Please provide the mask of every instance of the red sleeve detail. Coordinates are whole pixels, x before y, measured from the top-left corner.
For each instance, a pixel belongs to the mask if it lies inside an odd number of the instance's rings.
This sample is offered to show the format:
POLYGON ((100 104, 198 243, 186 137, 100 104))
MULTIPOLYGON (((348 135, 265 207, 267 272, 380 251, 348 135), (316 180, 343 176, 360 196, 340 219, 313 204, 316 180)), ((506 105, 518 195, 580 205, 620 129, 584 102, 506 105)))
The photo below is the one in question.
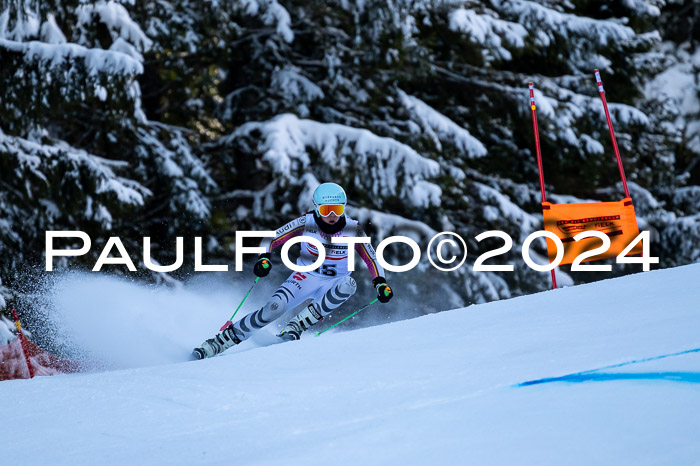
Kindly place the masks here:
POLYGON ((373 279, 379 276, 378 270, 375 261, 371 258, 369 254, 365 248, 363 243, 356 243, 355 246, 355 250, 359 253, 366 265, 373 279))
POLYGON ((290 239, 297 236, 301 236, 304 230, 304 225, 301 225, 293 230, 273 239, 270 246, 269 250, 270 252, 276 248, 276 247, 280 246, 290 239))

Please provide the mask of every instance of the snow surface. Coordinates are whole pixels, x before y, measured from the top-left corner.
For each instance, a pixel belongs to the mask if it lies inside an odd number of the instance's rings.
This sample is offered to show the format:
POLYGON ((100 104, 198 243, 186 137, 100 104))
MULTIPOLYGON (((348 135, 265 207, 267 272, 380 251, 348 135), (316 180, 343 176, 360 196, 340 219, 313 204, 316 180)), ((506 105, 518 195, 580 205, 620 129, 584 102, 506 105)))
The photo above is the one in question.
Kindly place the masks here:
MULTIPOLYGON (((510 299, 349 332, 328 333, 317 339, 308 334, 301 341, 230 353, 212 359, 98 373, 66 375, 0 382, 4 418, 11 434, 0 437, 3 464, 298 464, 302 465, 523 464, 700 464, 700 408, 699 263, 510 299)), ((158 296, 160 301, 145 293, 121 294, 122 314, 114 316, 113 290, 105 282, 90 294, 73 298, 73 304, 91 310, 94 321, 118 326, 113 331, 120 334, 137 316, 141 331, 163 319, 161 340, 200 342, 204 326, 190 327, 195 318, 184 319, 183 308, 214 303, 215 294, 158 296), (94 306, 101 291, 104 308, 94 306)), ((213 312, 206 311, 201 320, 212 320, 213 312)), ((168 352, 180 344, 163 344, 168 352)), ((141 349, 154 349, 145 342, 141 349)))

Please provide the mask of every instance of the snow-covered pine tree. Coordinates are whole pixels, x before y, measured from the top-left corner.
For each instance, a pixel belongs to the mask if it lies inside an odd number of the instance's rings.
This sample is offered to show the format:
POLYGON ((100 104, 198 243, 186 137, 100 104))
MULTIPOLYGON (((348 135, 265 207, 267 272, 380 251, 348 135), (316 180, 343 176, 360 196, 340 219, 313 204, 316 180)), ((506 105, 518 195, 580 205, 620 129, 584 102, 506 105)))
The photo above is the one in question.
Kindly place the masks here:
MULTIPOLYGON (((463 302, 479 302, 547 288, 548 276, 521 267, 520 247, 527 234, 541 227, 537 173, 526 90, 527 81, 536 81, 548 190, 555 202, 572 202, 579 198, 605 200, 622 198, 617 171, 592 73, 594 67, 602 70, 629 179, 647 187, 673 185, 675 164, 668 156, 673 150, 674 132, 668 125, 669 116, 643 107, 645 82, 665 64, 655 27, 662 1, 579 2, 575 1, 421 1, 282 3, 291 19, 291 34, 263 25, 264 11, 272 3, 257 2, 256 18, 237 17, 234 37, 224 37, 222 100, 216 113, 227 134, 206 149, 221 168, 214 173, 225 192, 216 205, 228 214, 230 225, 276 225, 280 213, 291 216, 307 205, 312 187, 320 181, 335 180, 348 186, 355 214, 371 223, 370 230, 377 240, 392 234, 409 234, 425 242, 434 232, 453 228, 468 239, 472 258, 497 244, 479 244, 472 238, 483 231, 496 229, 508 232, 516 243, 502 261, 518 264, 514 273, 471 273, 465 268, 457 282, 450 283, 463 302)), ((456 276, 436 278, 441 283, 456 276)))
POLYGON ((664 69, 647 84, 645 105, 652 117, 659 120, 657 124, 667 126, 673 134, 673 144, 665 147, 663 151, 654 151, 655 146, 649 146, 649 153, 665 161, 673 168, 665 173, 672 181, 659 180, 649 183, 648 209, 654 220, 649 222, 658 230, 658 250, 666 266, 674 266, 697 262, 700 257, 700 4, 696 2, 669 0, 664 7, 659 18, 662 41, 658 51, 665 57, 664 69))
MULTIPOLYGON (((515 272, 438 274, 422 262, 422 284, 441 292, 440 307, 491 300, 548 288, 548 276, 523 267, 519 252, 524 237, 541 226, 540 199, 526 87, 528 80, 536 82, 547 189, 553 202, 573 202, 579 199, 613 200, 622 196, 605 122, 592 76, 593 67, 602 71, 625 166, 642 227, 654 230, 663 266, 692 262, 697 255, 679 242, 697 238, 698 165, 694 144, 696 109, 682 105, 693 90, 662 97, 659 72, 672 66, 684 67, 684 79, 697 75, 692 18, 698 11, 677 0, 611 0, 603 3, 578 0, 308 1, 258 0, 107 2, 77 1, 41 3, 16 1, 2 3, 0 57, 8 84, 1 99, 4 111, 2 134, 52 150, 64 145, 103 163, 107 186, 129 187, 130 199, 96 188, 95 175, 79 191, 111 214, 112 225, 97 223, 95 234, 131 228, 166 241, 172 233, 210 227, 220 242, 208 242, 222 257, 229 253, 225 242, 231 230, 274 227, 308 207, 312 188, 319 182, 334 180, 347 187, 351 200, 350 213, 367 224, 375 240, 401 233, 425 242, 438 230, 456 230, 469 241, 470 260, 499 243, 478 244, 473 236, 490 229, 504 230, 514 238, 514 248, 498 261, 516 264, 515 272), (38 73, 64 73, 33 87, 14 77, 14 73, 38 73), (99 53, 120 64, 94 70, 99 53), (39 60, 38 48, 60 58, 60 64, 39 60), (222 193, 208 197, 217 182, 222 193)), ((5 169, 0 175, 10 188, 2 192, 22 220, 42 204, 24 190, 20 175, 10 178, 5 169)), ((68 205, 54 192, 48 196, 69 225, 78 225, 88 203, 68 205)), ((35 240, 49 222, 43 221, 26 236, 35 240)), ((52 164, 37 171, 59 177, 52 164)), ((415 297, 427 287, 406 287, 415 297)), ((17 232, 17 219, 4 232, 17 232)), ((20 165, 20 155, 4 159, 20 165)), ((585 282, 600 275, 575 277, 585 282)), ((35 249, 13 245, 11 251, 35 249)))
POLYGON ((141 92, 137 77, 143 73, 143 56, 153 44, 126 9, 134 2, 95 1, 2 1, 0 12, 0 205, 3 215, 0 224, 0 254, 5 258, 0 265, 0 274, 11 289, 18 276, 34 268, 43 269, 44 234, 46 230, 84 230, 97 242, 89 258, 93 263, 101 244, 112 234, 128 241, 137 261, 141 236, 153 235, 156 250, 159 243, 171 244, 172 237, 186 228, 194 230, 206 228, 211 206, 205 193, 215 185, 193 152, 190 131, 147 120, 141 105, 141 92))

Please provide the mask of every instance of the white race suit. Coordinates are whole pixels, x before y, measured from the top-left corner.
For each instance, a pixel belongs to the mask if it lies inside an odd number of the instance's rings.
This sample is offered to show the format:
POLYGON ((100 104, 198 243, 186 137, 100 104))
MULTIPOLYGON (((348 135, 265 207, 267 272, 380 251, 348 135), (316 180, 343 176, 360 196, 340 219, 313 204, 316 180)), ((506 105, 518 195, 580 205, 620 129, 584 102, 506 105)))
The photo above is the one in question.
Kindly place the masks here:
MULTIPOLYGON (((348 244, 332 243, 330 237, 366 237, 358 222, 346 216, 341 217, 336 225, 322 225, 326 231, 338 230, 327 234, 321 227, 322 220, 318 219, 312 211, 277 229, 275 238, 266 238, 261 244, 268 253, 293 237, 302 236, 315 238, 323 244, 326 252, 326 259, 319 268, 310 272, 294 272, 285 280, 261 309, 252 312, 233 324, 234 333, 239 340, 243 341, 249 338, 254 332, 281 317, 286 311, 291 310, 309 300, 316 304, 322 316, 326 316, 346 301, 355 293, 357 286, 348 269, 348 244)), ((373 279, 384 276, 384 271, 377 261, 375 252, 370 243, 357 243, 354 249, 363 259, 373 279)), ((318 257, 318 249, 304 240, 301 244, 301 253, 297 261, 297 265, 312 265, 318 257)))

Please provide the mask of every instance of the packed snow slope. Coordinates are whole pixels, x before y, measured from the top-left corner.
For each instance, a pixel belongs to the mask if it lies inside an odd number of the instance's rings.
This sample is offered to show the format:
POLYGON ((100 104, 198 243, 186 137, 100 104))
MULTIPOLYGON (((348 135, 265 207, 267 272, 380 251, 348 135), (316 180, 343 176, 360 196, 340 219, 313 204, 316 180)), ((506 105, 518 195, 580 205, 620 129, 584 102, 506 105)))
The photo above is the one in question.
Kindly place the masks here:
POLYGON ((206 360, 0 383, 5 434, 0 437, 0 464, 168 464, 305 465, 542 464, 689 465, 700 462, 700 263, 531 295, 348 332, 329 332, 317 339, 308 334, 301 341, 251 349, 206 360))

